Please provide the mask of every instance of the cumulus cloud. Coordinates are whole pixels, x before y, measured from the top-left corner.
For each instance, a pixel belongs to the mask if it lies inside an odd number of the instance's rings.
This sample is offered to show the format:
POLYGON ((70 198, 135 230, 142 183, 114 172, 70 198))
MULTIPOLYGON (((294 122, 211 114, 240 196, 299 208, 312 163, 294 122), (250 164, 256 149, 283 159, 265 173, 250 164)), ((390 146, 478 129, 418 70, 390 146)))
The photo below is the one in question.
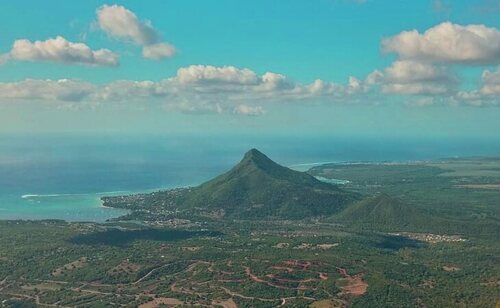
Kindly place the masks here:
POLYGON ((396 53, 400 59, 426 62, 468 64, 493 64, 500 63, 500 30, 482 25, 470 25, 464 26, 448 22, 444 22, 421 33, 416 30, 408 31, 404 31, 395 36, 387 38, 382 41, 382 50, 387 53, 396 53))
POLYGON ((175 92, 175 95, 189 97, 193 100, 213 101, 223 105, 225 102, 230 101, 236 104, 243 104, 250 101, 253 102, 266 101, 264 102, 293 101, 303 100, 309 98, 313 99, 322 96, 327 87, 313 93, 310 89, 310 85, 302 84, 291 81, 285 76, 277 73, 269 72, 259 75, 255 72, 247 68, 239 68, 232 66, 225 66, 219 67, 207 65, 191 65, 191 66, 180 68, 175 76, 164 81, 163 86, 169 88, 169 93, 175 92))
POLYGON ((60 36, 43 41, 31 41, 24 39, 16 40, 13 44, 11 51, 7 54, 3 56, 4 60, 33 61, 45 61, 68 64, 80 64, 98 66, 115 66, 119 65, 119 55, 107 49, 92 50, 90 47, 83 43, 73 43, 60 36))
POLYGON ((7 83, 0 83, 0 98, 9 99, 32 100, 45 100, 52 101, 77 102, 86 99, 96 91, 97 87, 90 83, 82 81, 77 81, 64 79, 58 80, 38 80, 28 79, 23 81, 7 83))
POLYGON ((454 90, 458 82, 457 78, 449 73, 445 67, 439 67, 434 65, 412 61, 395 61, 391 66, 381 71, 375 71, 369 75, 366 79, 367 84, 380 84, 383 92, 397 94, 425 95, 446 94, 454 90))
MULTIPOLYGON (((500 63, 500 30, 482 25, 459 25, 448 22, 444 22, 420 33, 416 30, 404 31, 397 35, 381 40, 382 50, 387 53, 396 53, 397 59, 388 67, 381 70, 375 70, 362 81, 352 78, 346 88, 362 92, 372 92, 411 96, 405 98, 406 104, 413 106, 428 106, 438 104, 449 104, 456 105, 462 103, 475 106, 500 105, 500 72, 484 71, 482 75, 482 84, 478 89, 471 91, 459 91, 460 79, 453 72, 456 67, 480 66, 500 63)), ((435 0, 434 4, 441 8, 444 2, 435 0)), ((321 88, 322 84, 318 82, 315 88, 321 88)))
POLYGON ((259 82, 260 80, 260 86, 255 90, 260 91, 269 91, 282 90, 291 89, 295 87, 294 83, 285 76, 284 75, 271 72, 267 72, 261 76, 259 82))
POLYGON ((164 85, 165 81, 159 82, 147 81, 117 80, 97 88, 95 92, 89 95, 88 99, 98 101, 122 101, 127 99, 134 100, 152 98, 159 98, 167 96, 170 90, 164 85))
POLYGON ((461 91, 457 93, 454 97, 456 101, 470 105, 477 106, 487 106, 500 105, 500 70, 493 72, 487 70, 483 72, 481 77, 482 79, 481 85, 478 89, 470 91, 461 91))
POLYGON ((249 69, 230 66, 219 67, 206 65, 194 65, 180 68, 174 76, 158 81, 148 81, 120 80, 102 85, 98 85, 76 80, 28 80, 6 83, 0 83, 0 97, 3 101, 16 100, 40 100, 52 102, 79 102, 80 105, 117 104, 124 106, 138 102, 161 105, 165 109, 193 113, 205 113, 209 112, 256 116, 265 113, 262 104, 321 101, 336 103, 340 103, 361 93, 359 89, 364 88, 363 82, 352 77, 345 86, 339 84, 317 80, 309 84, 297 83, 278 73, 267 72, 261 75, 249 69))
POLYGON ((449 75, 444 68, 422 63, 411 61, 396 61, 389 67, 385 70, 386 76, 390 81, 406 83, 417 82, 425 82, 444 81, 446 82, 450 80, 450 76, 449 75))
POLYGON ((338 84, 331 82, 326 82, 320 79, 317 79, 309 85, 307 87, 307 92, 309 92, 314 95, 334 95, 338 94, 340 95, 344 93, 345 91, 344 92, 345 87, 339 84, 338 84))
MULTIPOLYGON (((497 73, 485 71, 482 76, 482 86, 476 90, 470 91, 459 91, 460 80, 452 71, 458 66, 480 66, 500 63, 500 30, 482 25, 459 25, 448 22, 444 22, 420 33, 416 30, 402 32, 397 35, 381 40, 382 50, 386 53, 396 53, 397 59, 388 67, 381 70, 376 70, 367 76, 364 81, 365 86, 373 88, 380 88, 382 93, 402 95, 413 95, 418 97, 408 98, 409 104, 413 106, 428 106, 438 103, 449 103, 455 105, 463 102, 470 105, 479 106, 496 103, 499 89, 497 73)), ((443 1, 434 1, 435 6, 442 7, 443 1)))
POLYGON ((191 66, 180 68, 177 72, 175 79, 182 84, 191 83, 210 83, 214 84, 218 83, 223 84, 238 84, 242 85, 257 84, 259 78, 258 78, 256 73, 249 69, 240 69, 233 66, 229 66, 217 67, 209 65, 191 65, 191 66))
POLYGON ((133 12, 120 5, 103 5, 96 12, 99 27, 109 35, 121 39, 129 39, 140 45, 147 45, 156 43, 158 40, 158 34, 149 21, 140 21, 133 12))
POLYGON ((483 72, 482 77, 483 84, 480 90, 481 94, 486 95, 500 95, 500 69, 495 72, 491 72, 487 70, 483 72))
POLYGON ((176 48, 172 45, 162 41, 159 33, 152 25, 150 21, 146 20, 140 20, 135 13, 120 5, 104 5, 96 10, 97 22, 99 28, 112 37, 119 39, 128 40, 143 47, 142 55, 146 58, 156 60, 171 57, 175 54, 176 48))
POLYGON ((150 59, 157 60, 174 56, 176 52, 176 50, 174 46, 170 44, 166 43, 158 43, 156 44, 148 45, 144 47, 142 53, 144 58, 150 59))

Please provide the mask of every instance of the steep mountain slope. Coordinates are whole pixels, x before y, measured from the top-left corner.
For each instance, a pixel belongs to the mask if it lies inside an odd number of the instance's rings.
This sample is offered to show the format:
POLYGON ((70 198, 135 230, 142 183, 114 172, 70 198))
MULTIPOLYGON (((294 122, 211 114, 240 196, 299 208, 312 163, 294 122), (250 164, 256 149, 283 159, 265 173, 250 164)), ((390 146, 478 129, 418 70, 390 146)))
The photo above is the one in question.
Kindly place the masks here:
POLYGON ((253 149, 246 153, 241 162, 227 172, 195 188, 181 198, 180 205, 188 207, 194 207, 207 210, 220 210, 225 217, 240 218, 252 218, 275 217, 295 219, 314 216, 330 215, 339 211, 357 199, 357 195, 340 189, 334 185, 322 182, 308 174, 292 170, 279 165, 257 150, 253 149))

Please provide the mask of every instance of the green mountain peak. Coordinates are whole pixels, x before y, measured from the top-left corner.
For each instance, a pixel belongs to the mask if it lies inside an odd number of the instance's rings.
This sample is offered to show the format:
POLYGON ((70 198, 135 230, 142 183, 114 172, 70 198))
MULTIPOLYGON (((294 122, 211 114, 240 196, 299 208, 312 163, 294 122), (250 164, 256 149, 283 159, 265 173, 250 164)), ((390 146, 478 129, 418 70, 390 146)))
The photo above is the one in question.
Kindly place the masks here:
POLYGON ((270 175, 274 174, 274 176, 287 176, 283 174, 293 170, 291 170, 276 163, 263 153, 256 149, 252 149, 247 151, 240 162, 229 171, 235 173, 242 175, 246 172, 253 170, 259 170, 260 172, 264 172, 270 175))
POLYGON ((257 149, 256 148, 252 148, 245 153, 244 158, 245 159, 255 159, 264 158, 270 160, 268 157, 257 149))
POLYGON ((252 149, 245 153, 241 161, 229 171, 193 189, 183 200, 183 204, 189 207, 202 208, 206 210, 223 210, 226 216, 244 218, 268 217, 299 218, 314 216, 330 215, 340 210, 357 198, 356 194, 343 191, 334 185, 322 182, 307 173, 292 170, 278 164, 256 149, 252 149))

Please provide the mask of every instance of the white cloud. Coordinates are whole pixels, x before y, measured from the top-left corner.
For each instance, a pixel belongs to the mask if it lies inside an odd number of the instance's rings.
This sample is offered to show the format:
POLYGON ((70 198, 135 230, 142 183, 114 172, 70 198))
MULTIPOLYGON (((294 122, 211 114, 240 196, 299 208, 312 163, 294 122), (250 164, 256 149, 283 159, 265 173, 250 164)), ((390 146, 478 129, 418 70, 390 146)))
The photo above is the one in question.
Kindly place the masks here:
POLYGON ((101 66, 115 66, 119 65, 119 55, 107 49, 93 50, 84 43, 76 43, 70 42, 60 36, 43 41, 36 41, 32 42, 25 39, 16 40, 11 50, 8 54, 3 56, 4 60, 35 61, 45 61, 69 64, 79 64, 101 66))
POLYGON ((387 84, 383 86, 383 91, 386 93, 399 94, 422 95, 432 95, 445 94, 449 92, 449 88, 445 85, 438 84, 422 83, 418 83, 400 84, 395 83, 391 84, 387 84))
POLYGON ((264 113, 263 104, 324 101, 329 103, 342 102, 357 95, 359 87, 365 87, 361 81, 351 78, 348 85, 344 86, 339 84, 317 80, 310 84, 297 83, 280 74, 269 72, 260 75, 249 69, 230 66, 221 67, 200 65, 194 65, 180 68, 175 76, 158 81, 148 81, 120 80, 102 85, 97 85, 82 81, 60 80, 29 80, 6 83, 0 83, 0 100, 4 102, 16 99, 55 102, 78 102, 82 106, 89 104, 93 106, 100 104, 114 104, 119 103, 122 107, 135 102, 162 105, 164 109, 195 113, 203 112, 230 113, 245 115, 260 115, 264 113))
POLYGON ((500 95, 500 69, 495 72, 491 72, 487 70, 483 72, 482 76, 483 84, 480 90, 481 94, 486 95, 500 95))
POLYGON ((351 94, 360 93, 365 91, 368 89, 364 83, 360 80, 355 77, 351 76, 350 76, 348 80, 347 89, 346 88, 347 93, 351 94))
POLYGON ((164 82, 143 81, 121 80, 117 80, 98 88, 89 98, 90 100, 103 101, 114 101, 135 100, 148 98, 163 97, 168 96, 168 90, 163 86, 164 82))
POLYGON ((484 71, 482 75, 482 83, 479 89, 474 90, 470 91, 461 91, 456 94, 454 98, 456 100, 463 103, 474 106, 489 106, 500 105, 500 68, 498 71, 492 72, 488 70, 484 71))
POLYGON ((477 106, 479 107, 484 105, 485 103, 484 97, 476 90, 472 91, 459 91, 453 98, 456 102, 463 103, 467 105, 477 106))
POLYGON ((421 33, 416 30, 402 32, 395 36, 387 38, 382 41, 382 48, 385 53, 396 53, 400 59, 427 62, 446 63, 469 64, 493 64, 500 63, 500 30, 482 25, 470 25, 464 26, 448 22, 444 22, 421 33))
POLYGON ((36 80, 28 79, 23 81, 7 83, 0 83, 0 98, 7 99, 34 100, 62 101, 69 102, 76 102, 86 99, 96 91, 97 87, 94 85, 87 82, 62 79, 63 80, 36 80))
POLYGON ((179 69, 175 78, 180 84, 192 83, 231 84, 250 85, 254 85, 258 83, 258 78, 256 73, 249 69, 240 69, 233 66, 228 66, 218 67, 207 65, 192 65, 190 66, 179 69))
POLYGON ((261 83, 257 89, 259 91, 272 91, 279 90, 290 89, 294 87, 294 83, 288 80, 286 76, 279 74, 271 72, 266 72, 266 73, 262 75, 260 79, 260 83, 261 83))
POLYGON ((422 82, 447 81, 451 78, 444 68, 437 67, 432 65, 411 61, 396 61, 389 67, 385 71, 387 78, 391 81, 405 83, 418 82, 422 82))
POLYGON ((96 11, 98 27, 112 37, 131 41, 143 47, 142 53, 144 58, 156 60, 172 57, 176 53, 176 48, 172 45, 162 41, 159 32, 152 26, 151 22, 146 20, 141 21, 134 13, 123 6, 117 5, 103 5, 96 11))
MULTIPOLYGON (((500 62, 500 30, 482 25, 459 25, 448 22, 444 22, 420 33, 416 30, 404 31, 397 35, 382 40, 382 50, 387 53, 393 53, 397 54, 397 59, 391 66, 381 70, 376 70, 367 76, 364 83, 369 86, 379 85, 382 93, 386 93, 402 95, 420 95, 420 100, 411 99, 411 105, 425 106, 430 105, 431 98, 434 105, 436 101, 456 104, 463 101, 476 106, 482 105, 485 101, 485 96, 498 94, 498 84, 494 73, 485 70, 483 77, 483 84, 480 89, 473 91, 459 91, 460 79, 451 72, 454 66, 495 64, 500 62)), ((443 1, 434 1, 434 5, 438 8, 442 8, 443 1)), ((493 100, 489 97, 488 104, 493 100)))
POLYGON ((498 95, 486 95, 477 90, 471 91, 461 91, 451 98, 455 104, 464 104, 470 106, 480 107, 495 106, 500 106, 500 100, 498 95))
POLYGON ((391 66, 381 71, 375 71, 366 78, 366 84, 381 84, 383 92, 397 94, 424 95, 438 95, 450 93, 454 90, 458 82, 457 78, 450 74, 446 68, 435 66, 431 64, 423 63, 412 61, 395 61, 391 66))
POLYGON ((116 38, 125 39, 129 39, 140 45, 150 45, 158 42, 158 34, 149 21, 140 21, 133 12, 120 5, 103 5, 96 11, 98 26, 109 35, 116 38))
POLYGON ((144 58, 156 60, 167 58, 174 56, 176 52, 176 50, 174 46, 170 44, 166 43, 158 43, 156 44, 148 45, 144 47, 142 53, 144 58))
POLYGON ((316 79, 314 82, 307 86, 307 88, 306 92, 308 92, 312 94, 313 95, 330 95, 343 94, 344 92, 344 88, 342 85, 331 82, 326 82, 320 79, 316 79))
MULTIPOLYGON (((419 97, 411 99, 409 105, 416 106, 426 106, 436 104, 436 102, 454 105, 465 104, 475 106, 500 105, 500 71, 494 72, 487 70, 482 73, 482 84, 478 89, 470 91, 459 91, 460 79, 451 72, 458 66, 482 66, 500 63, 500 29, 479 25, 459 25, 448 22, 444 22, 429 29, 421 34, 415 30, 402 32, 395 36, 382 40, 382 50, 387 53, 393 53, 397 54, 397 60, 389 67, 382 70, 376 70, 366 77, 364 83, 369 86, 380 86, 381 92, 402 95, 418 95, 419 97)), ((443 1, 433 1, 436 9, 443 9, 443 1)))
POLYGON ((296 101, 309 99, 314 100, 321 98, 334 99, 338 99, 358 93, 358 88, 354 88, 354 82, 355 78, 350 78, 351 84, 347 86, 344 86, 334 83, 317 80, 310 84, 305 84, 297 83, 278 73, 269 72, 259 75, 253 71, 247 68, 239 68, 232 66, 227 66, 219 67, 207 65, 193 65, 178 69, 176 76, 167 80, 166 84, 172 89, 176 89, 180 93, 184 93, 187 91, 191 94, 218 96, 218 101, 229 99, 233 101, 261 100, 268 101, 296 101))

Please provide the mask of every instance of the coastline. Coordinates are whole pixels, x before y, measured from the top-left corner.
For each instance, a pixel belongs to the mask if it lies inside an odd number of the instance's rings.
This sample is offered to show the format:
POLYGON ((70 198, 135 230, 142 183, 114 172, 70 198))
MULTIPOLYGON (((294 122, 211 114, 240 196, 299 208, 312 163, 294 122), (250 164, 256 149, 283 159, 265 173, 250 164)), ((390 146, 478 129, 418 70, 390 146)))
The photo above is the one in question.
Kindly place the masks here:
POLYGON ((113 207, 105 206, 104 204, 104 200, 102 200, 102 197, 99 197, 100 206, 101 208, 110 209, 114 209, 113 207))
MULTIPOLYGON (((40 194, 6 195, 0 195, 0 202, 2 205, 0 213, 0 221, 13 221, 17 220, 26 221, 61 220, 69 222, 89 222, 102 223, 109 219, 118 218, 130 212, 125 209, 122 209, 106 206, 101 198, 108 193, 98 193, 80 194, 48 194, 44 195, 40 194)), ((112 192, 118 196, 119 192, 112 192)))

